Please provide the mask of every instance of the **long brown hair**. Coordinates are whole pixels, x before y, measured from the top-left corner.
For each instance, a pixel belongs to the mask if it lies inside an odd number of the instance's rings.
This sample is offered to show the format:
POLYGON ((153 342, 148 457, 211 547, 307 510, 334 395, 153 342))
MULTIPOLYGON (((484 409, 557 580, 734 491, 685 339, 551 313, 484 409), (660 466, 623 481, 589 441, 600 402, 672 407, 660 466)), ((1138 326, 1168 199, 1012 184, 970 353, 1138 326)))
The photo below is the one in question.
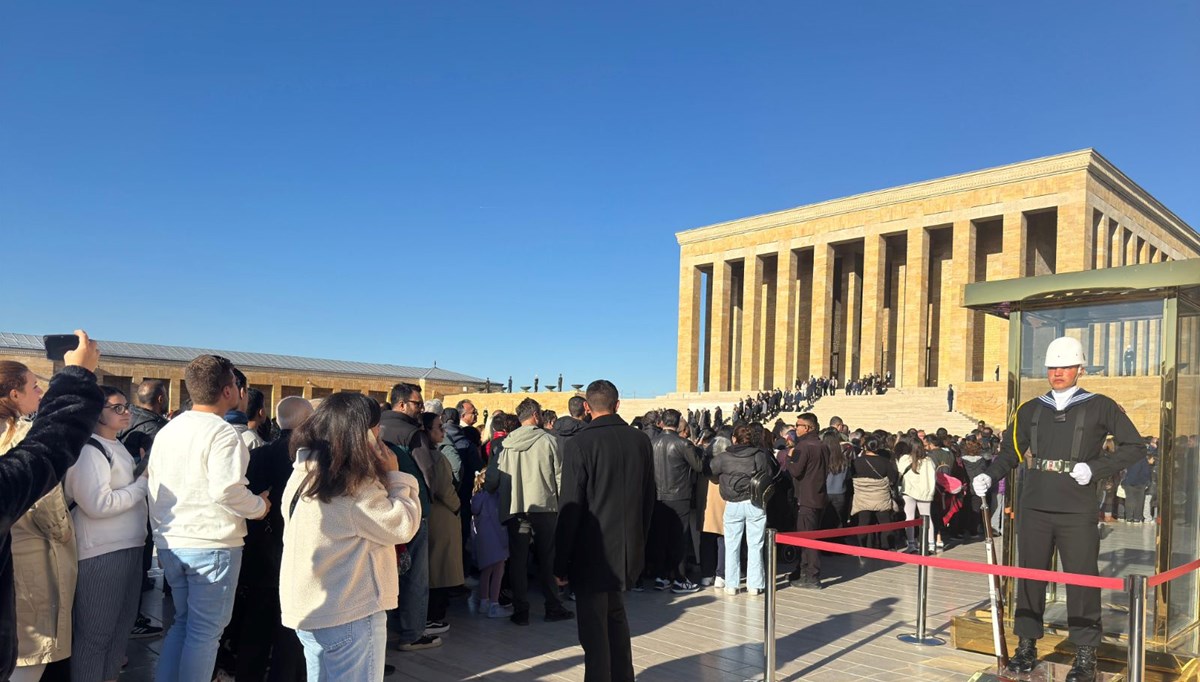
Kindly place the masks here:
POLYGON ((315 411, 291 436, 289 445, 294 460, 299 449, 310 449, 309 460, 316 463, 300 487, 301 495, 327 503, 339 496, 353 494, 363 485, 375 481, 385 481, 386 474, 370 440, 369 431, 380 422, 381 412, 377 402, 359 393, 339 392, 325 399, 315 411))
POLYGON ((20 362, 4 360, 0 362, 0 425, 4 426, 3 431, 8 431, 15 427, 17 421, 23 416, 18 407, 11 399, 9 395, 12 390, 22 391, 28 379, 29 368, 20 362))
POLYGON ((912 458, 912 471, 920 474, 921 464, 928 454, 923 445, 915 436, 905 434, 901 434, 896 443, 894 452, 897 462, 902 455, 909 454, 912 458))

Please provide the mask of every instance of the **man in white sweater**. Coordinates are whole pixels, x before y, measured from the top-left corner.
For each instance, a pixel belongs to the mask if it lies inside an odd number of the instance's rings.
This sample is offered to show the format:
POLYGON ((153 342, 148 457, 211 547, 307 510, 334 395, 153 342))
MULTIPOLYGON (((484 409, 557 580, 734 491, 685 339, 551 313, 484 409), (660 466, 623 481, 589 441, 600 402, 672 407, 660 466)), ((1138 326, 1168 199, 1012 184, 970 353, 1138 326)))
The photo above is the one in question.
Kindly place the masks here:
POLYGON ((149 465, 150 513, 159 559, 172 594, 176 617, 165 639, 156 670, 157 682, 210 682, 220 636, 230 619, 239 575, 247 519, 260 519, 270 511, 266 493, 254 495, 247 486, 246 472, 250 453, 232 425, 223 420, 226 412, 237 407, 240 399, 231 361, 217 356, 201 355, 189 363, 184 377, 194 407, 171 421, 159 432, 149 465))

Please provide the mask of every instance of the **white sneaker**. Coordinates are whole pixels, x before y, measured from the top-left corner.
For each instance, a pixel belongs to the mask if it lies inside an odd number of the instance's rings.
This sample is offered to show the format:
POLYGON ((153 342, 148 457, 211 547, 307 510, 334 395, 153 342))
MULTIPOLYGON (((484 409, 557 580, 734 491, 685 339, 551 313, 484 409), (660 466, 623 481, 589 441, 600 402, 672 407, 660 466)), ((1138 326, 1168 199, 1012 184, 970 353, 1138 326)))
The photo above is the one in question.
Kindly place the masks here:
POLYGON ((489 618, 507 618, 512 616, 513 612, 513 608, 511 605, 506 607, 502 606, 498 603, 492 603, 486 615, 489 618))
POLYGON ((726 595, 734 596, 738 594, 740 590, 736 587, 726 587, 722 589, 726 595))
POLYGON ((486 617, 493 602, 487 599, 478 600, 475 610, 471 612, 486 617))
POLYGON ((703 577, 699 584, 703 587, 710 587, 714 585, 714 577, 703 577))
POLYGON ((720 589, 725 587, 725 579, 720 576, 716 576, 714 580, 713 584, 715 588, 720 589))
POLYGON ((754 596, 758 596, 764 593, 764 589, 758 588, 748 589, 747 591, 749 595, 754 596))

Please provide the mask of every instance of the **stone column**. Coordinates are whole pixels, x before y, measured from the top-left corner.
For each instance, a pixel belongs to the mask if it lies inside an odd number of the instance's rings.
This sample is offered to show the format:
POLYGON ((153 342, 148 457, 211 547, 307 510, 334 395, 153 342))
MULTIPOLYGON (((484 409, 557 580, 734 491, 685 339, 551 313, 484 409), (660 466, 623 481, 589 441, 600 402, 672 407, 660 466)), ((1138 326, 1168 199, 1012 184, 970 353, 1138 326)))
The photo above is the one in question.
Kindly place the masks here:
POLYGON ((922 225, 909 229, 907 236, 907 242, 903 334, 903 347, 900 351, 903 365, 899 372, 901 380, 898 384, 909 387, 924 387, 927 374, 928 318, 929 291, 928 287, 929 233, 922 225))
MULTIPOLYGON (((1025 258, 1027 247, 1027 227, 1024 214, 1019 211, 1004 213, 1002 220, 1002 248, 999 279, 1012 279, 1025 276, 1025 258)), ((995 363, 1000 365, 1003 373, 1009 371, 1009 359, 1007 335, 1008 327, 1004 325, 1005 335, 1000 341, 995 363)))
POLYGON ((833 247, 827 243, 817 243, 814 247, 813 270, 813 280, 811 289, 812 303, 811 326, 811 340, 809 349, 810 365, 810 373, 818 377, 831 375, 831 341, 833 277, 833 247))
POLYGON ((701 277, 699 269, 685 258, 681 261, 680 280, 678 341, 677 356, 677 377, 676 390, 681 393, 698 391, 699 369, 700 362, 699 353, 701 311, 700 307, 701 293, 700 289, 701 277))
POLYGON ((173 410, 180 409, 181 403, 183 381, 180 379, 168 379, 169 386, 168 391, 169 395, 168 400, 168 409, 173 410))
POLYGON ((730 366, 730 336, 731 326, 730 321, 731 303, 730 288, 731 268, 724 255, 720 254, 713 266, 712 308, 710 337, 712 346, 710 355, 709 378, 709 390, 716 392, 730 390, 729 382, 730 366))
POLYGON ((860 352, 860 373, 865 374, 876 373, 882 376, 885 370, 882 366, 882 335, 884 330, 881 321, 884 305, 886 250, 882 236, 869 234, 864 238, 862 314, 860 352))
POLYGON ((274 380, 271 385, 271 399, 270 407, 271 415, 277 417, 277 407, 279 403, 283 398, 282 382, 279 380, 274 380))
POLYGON ((949 277, 942 280, 948 284, 943 290, 943 319, 949 334, 942 337, 950 339, 949 348, 942 349, 943 365, 946 369, 942 383, 960 383, 972 380, 975 361, 975 333, 976 313, 963 307, 966 284, 976 281, 976 250, 977 232, 975 224, 969 219, 961 218, 954 221, 952 229, 952 258, 942 266, 950 268, 949 277))
POLYGON ((845 290, 846 302, 845 308, 846 322, 846 330, 843 351, 845 374, 841 379, 843 384, 848 380, 859 377, 863 373, 861 369, 859 345, 861 335, 860 324, 860 319, 862 311, 860 300, 863 283, 857 269, 858 253, 851 253, 843 258, 843 269, 846 275, 847 286, 845 290))
POLYGON ((1093 261, 1094 245, 1093 230, 1087 205, 1081 195, 1079 199, 1057 206, 1057 237, 1055 261, 1055 273, 1077 272, 1088 269, 1088 264, 1093 261))
MULTIPOLYGON (((1111 243, 1108 237, 1108 218, 1100 212, 1094 231, 1095 236, 1094 243, 1094 269, 1103 269, 1109 267, 1109 261, 1111 250, 1111 243)), ((1093 220, 1096 220, 1095 214, 1099 213, 1098 209, 1090 208, 1088 209, 1093 215, 1093 220)))
POLYGON ((743 269, 741 340, 740 358, 734 359, 741 363, 738 385, 736 389, 743 392, 756 391, 762 387, 762 350, 759 344, 762 323, 761 310, 763 275, 760 259, 747 248, 743 269))
POLYGON ((774 349, 774 373, 773 384, 778 387, 793 386, 795 379, 795 367, 793 363, 796 326, 796 304, 798 265, 798 256, 787 243, 781 243, 778 251, 777 262, 775 319, 776 331, 774 349))

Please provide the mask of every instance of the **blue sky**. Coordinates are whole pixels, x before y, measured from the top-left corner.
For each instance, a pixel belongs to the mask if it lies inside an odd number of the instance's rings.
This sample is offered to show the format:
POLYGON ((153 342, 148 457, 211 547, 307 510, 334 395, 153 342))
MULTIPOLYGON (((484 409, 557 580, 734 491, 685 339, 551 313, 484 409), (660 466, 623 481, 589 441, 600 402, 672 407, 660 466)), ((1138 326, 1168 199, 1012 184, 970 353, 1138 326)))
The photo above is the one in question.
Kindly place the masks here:
POLYGON ((679 230, 866 191, 1093 146, 1193 226, 1200 225, 1196 164, 1200 154, 1200 3, 1156 2, 1151 12, 1132 3, 484 2, 390 2, 5 3, 0 10, 0 223, 8 284, 0 330, 44 334, 83 326, 101 338, 441 367, 521 384, 563 373, 570 384, 608 376, 628 395, 652 396, 675 388, 679 230))

